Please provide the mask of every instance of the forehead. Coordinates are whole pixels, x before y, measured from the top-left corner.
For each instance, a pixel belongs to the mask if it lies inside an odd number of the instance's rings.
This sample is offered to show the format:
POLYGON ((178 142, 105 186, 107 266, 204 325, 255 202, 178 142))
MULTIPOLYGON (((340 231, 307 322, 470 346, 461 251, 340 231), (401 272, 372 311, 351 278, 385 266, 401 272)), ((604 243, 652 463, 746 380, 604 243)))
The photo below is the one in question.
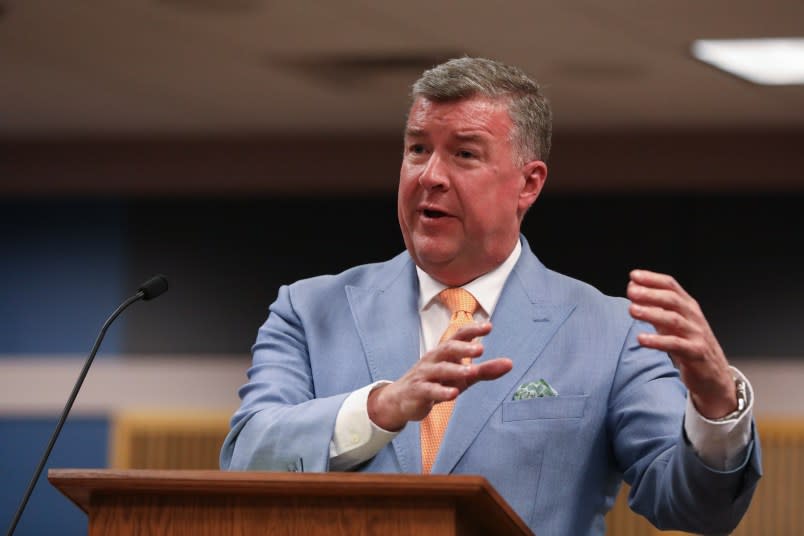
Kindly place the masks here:
POLYGON ((467 135, 484 138, 507 137, 512 127, 512 123, 508 111, 507 103, 502 100, 483 97, 475 97, 453 101, 439 102, 430 100, 419 96, 412 104, 408 117, 406 128, 406 135, 434 135, 445 134, 455 136, 467 135))

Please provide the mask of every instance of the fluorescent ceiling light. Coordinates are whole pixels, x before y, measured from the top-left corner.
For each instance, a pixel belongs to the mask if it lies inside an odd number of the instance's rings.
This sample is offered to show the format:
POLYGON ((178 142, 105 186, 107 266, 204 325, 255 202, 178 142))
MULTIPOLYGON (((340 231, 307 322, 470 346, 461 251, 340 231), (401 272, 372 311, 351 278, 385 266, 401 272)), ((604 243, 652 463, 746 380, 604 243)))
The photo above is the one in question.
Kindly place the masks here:
POLYGON ((804 84, 804 38, 769 38, 760 39, 696 40, 692 46, 692 55, 698 59, 737 76, 758 84, 769 85, 783 85, 804 84))

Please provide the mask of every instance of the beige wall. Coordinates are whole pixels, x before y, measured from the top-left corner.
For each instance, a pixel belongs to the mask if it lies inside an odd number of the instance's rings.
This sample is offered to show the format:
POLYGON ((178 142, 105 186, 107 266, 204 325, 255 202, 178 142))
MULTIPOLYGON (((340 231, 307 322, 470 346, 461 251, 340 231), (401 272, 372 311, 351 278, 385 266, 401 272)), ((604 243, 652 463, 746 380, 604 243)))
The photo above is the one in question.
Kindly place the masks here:
MULTIPOLYGON (((158 408, 166 409, 233 410, 238 405, 237 390, 246 381, 245 372, 251 361, 248 355, 224 356, 110 356, 106 355, 98 358, 88 375, 73 413, 101 415, 123 410, 158 408)), ((55 415, 61 410, 83 363, 83 357, 9 357, 0 360, 0 415, 55 415)), ((734 358, 732 363, 745 373, 751 382, 755 393, 755 414, 762 417, 804 417, 804 357, 783 359, 734 358)))

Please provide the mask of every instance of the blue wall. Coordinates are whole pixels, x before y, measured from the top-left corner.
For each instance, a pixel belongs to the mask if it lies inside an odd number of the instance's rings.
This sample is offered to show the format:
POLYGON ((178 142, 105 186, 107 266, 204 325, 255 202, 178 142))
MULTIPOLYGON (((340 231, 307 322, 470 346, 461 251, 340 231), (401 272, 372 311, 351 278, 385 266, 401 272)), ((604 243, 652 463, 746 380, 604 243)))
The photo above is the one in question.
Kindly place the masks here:
MULTIPOLYGON (((337 198, 145 200, 0 200, 0 356, 87 355, 103 321, 140 283, 158 271, 168 275, 171 290, 156 302, 135 304, 109 331, 98 359, 120 354, 246 354, 279 286, 310 275, 337 272, 355 264, 387 259, 403 249, 393 196, 337 198)), ((629 270, 638 266, 673 273, 700 302, 728 355, 774 357, 804 355, 804 338, 797 336, 804 319, 800 306, 804 299, 804 248, 800 247, 804 216, 804 196, 592 196, 552 197, 548 194, 537 203, 525 220, 523 231, 546 266, 589 282, 609 294, 623 295, 629 270)), ((3 481, 0 503, 0 529, 6 527, 58 415, 51 419, 27 419, 22 415, 0 419, 0 477, 3 481)), ((108 423, 105 418, 90 419, 71 417, 49 465, 63 467, 103 467, 107 462, 108 423)), ((38 489, 18 534, 82 534, 83 515, 45 482, 38 489)))
MULTIPOLYGON (((91 419, 78 417, 67 421, 43 474, 38 482, 15 533, 20 536, 78 536, 87 534, 87 516, 50 484, 46 479, 47 468, 90 468, 105 467, 107 458, 109 427, 105 418, 91 419)), ((5 533, 56 424, 57 419, 3 418, 0 422, 0 477, 3 483, 0 489, 0 529, 5 533)))
MULTIPOLYGON (((126 213, 118 203, 34 201, 0 204, 0 229, 0 358, 26 356, 72 354, 87 355, 101 325, 123 297, 126 265, 123 233, 126 213)), ((51 418, 0 417, 0 529, 5 533, 58 419, 55 413, 51 418)), ((15 535, 86 535, 86 516, 45 480, 46 470, 37 485, 15 535)), ((55 447, 47 467, 105 467, 107 459, 108 427, 107 418, 70 417, 55 447)), ((102 348, 104 353, 116 354, 121 351, 122 324, 109 331, 102 348)))
MULTIPOLYGON (((112 312, 127 290, 122 288, 126 268, 123 229, 126 213, 118 203, 96 203, 38 201, 0 204, 0 298, 0 358, 4 354, 87 353, 105 318, 112 312)), ((106 352, 115 353, 120 351, 121 331, 109 332, 103 347, 106 352)))

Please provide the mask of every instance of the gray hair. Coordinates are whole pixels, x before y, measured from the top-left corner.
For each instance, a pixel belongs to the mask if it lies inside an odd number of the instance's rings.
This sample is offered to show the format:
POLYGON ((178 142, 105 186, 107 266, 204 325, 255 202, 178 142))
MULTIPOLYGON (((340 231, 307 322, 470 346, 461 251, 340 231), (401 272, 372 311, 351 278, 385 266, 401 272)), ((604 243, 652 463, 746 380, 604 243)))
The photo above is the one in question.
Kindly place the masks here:
POLYGON ((435 102, 455 101, 480 95, 495 99, 505 99, 508 103, 508 112, 514 126, 511 141, 514 145, 516 155, 524 162, 536 159, 547 161, 550 151, 552 127, 552 116, 549 103, 541 91, 539 85, 518 68, 487 59, 464 57, 447 61, 428 70, 413 84, 411 96, 415 101, 419 96, 435 102))

